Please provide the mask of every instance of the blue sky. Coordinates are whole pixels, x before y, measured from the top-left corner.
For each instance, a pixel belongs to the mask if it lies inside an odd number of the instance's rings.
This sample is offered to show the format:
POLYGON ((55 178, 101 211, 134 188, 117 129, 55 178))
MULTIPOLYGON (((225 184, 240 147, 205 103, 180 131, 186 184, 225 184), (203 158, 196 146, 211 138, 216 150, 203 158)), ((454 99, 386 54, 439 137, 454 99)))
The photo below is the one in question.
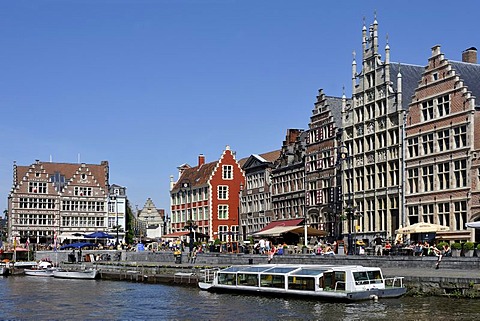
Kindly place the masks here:
POLYGON ((460 7, 451 1, 364 1, 201 0, 44 0, 5 0, 0 2, 0 104, 2 112, 0 119, 0 209, 6 209, 8 193, 12 186, 12 169, 14 160, 20 165, 30 165, 34 160, 77 163, 79 156, 81 162, 98 164, 107 159, 110 165, 110 183, 125 186, 132 205, 142 207, 148 197, 152 198, 157 207, 169 210, 169 177, 177 174, 177 166, 183 163, 196 164, 198 155, 203 152, 208 162, 217 160, 227 144, 237 153, 238 158, 279 149, 288 128, 307 128, 318 88, 323 88, 327 95, 341 96, 343 85, 347 96, 351 96, 351 73, 352 51, 361 52, 361 32, 364 16, 368 27, 377 11, 381 52, 388 34, 392 61, 425 65, 433 45, 440 44, 447 58, 461 61, 461 52, 472 46, 480 47, 478 24, 479 1, 465 0, 460 7))

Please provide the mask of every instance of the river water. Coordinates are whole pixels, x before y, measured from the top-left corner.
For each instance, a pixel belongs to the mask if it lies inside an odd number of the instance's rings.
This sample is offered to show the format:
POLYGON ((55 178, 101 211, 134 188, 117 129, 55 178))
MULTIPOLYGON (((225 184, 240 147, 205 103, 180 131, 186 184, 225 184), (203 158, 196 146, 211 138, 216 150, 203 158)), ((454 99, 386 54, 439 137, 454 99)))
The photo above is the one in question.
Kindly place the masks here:
POLYGON ((22 276, 0 277, 0 320, 171 320, 334 320, 480 320, 480 305, 478 300, 443 298, 434 297, 424 298, 405 297, 400 299, 392 299, 354 303, 329 303, 312 300, 275 298, 246 295, 215 294, 201 291, 197 288, 154 284, 133 283, 121 281, 89 280, 70 280, 22 276))

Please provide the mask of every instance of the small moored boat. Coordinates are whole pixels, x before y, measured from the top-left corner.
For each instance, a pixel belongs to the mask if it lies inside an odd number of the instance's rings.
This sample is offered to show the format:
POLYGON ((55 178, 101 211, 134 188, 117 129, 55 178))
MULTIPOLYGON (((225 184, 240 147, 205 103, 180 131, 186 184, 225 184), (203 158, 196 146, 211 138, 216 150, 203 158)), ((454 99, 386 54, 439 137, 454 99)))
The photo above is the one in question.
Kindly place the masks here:
POLYGON ((56 269, 51 266, 53 265, 49 262, 43 261, 38 264, 38 266, 30 268, 31 269, 24 269, 25 276, 26 275, 30 276, 47 277, 53 277, 53 273, 56 269))
POLYGON ((97 270, 92 268, 93 269, 77 270, 73 270, 59 269, 54 271, 53 273, 53 277, 57 278, 76 279, 94 279, 98 276, 98 272, 97 270))
POLYGON ((254 265, 234 266, 224 269, 215 271, 207 270, 205 274, 205 280, 199 283, 199 287, 204 290, 222 292, 229 292, 233 291, 240 292, 252 292, 258 294, 270 294, 282 296, 291 295, 318 298, 327 300, 350 301, 356 301, 383 298, 393 298, 402 296, 407 291, 402 282, 404 277, 384 278, 381 269, 377 267, 349 266, 314 265, 272 264, 266 265, 254 265))
POLYGON ((8 266, 6 265, 8 264, 1 263, 0 266, 0 276, 5 276, 9 275, 10 270, 8 266))

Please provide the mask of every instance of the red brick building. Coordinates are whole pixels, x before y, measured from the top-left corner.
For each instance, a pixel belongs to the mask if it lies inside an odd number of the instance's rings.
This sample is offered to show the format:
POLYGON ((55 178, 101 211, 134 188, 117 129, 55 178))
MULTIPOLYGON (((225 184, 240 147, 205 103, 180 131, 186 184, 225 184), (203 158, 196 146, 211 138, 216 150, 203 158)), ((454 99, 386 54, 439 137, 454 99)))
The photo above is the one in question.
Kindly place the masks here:
MULTIPOLYGON (((185 164, 179 167, 179 178, 175 182, 171 177, 171 218, 172 232, 181 232, 189 229, 191 223, 196 233, 204 234, 207 241, 217 239, 224 241, 237 241, 239 236, 239 217, 240 193, 241 185, 245 183, 245 177, 239 163, 235 158, 235 154, 228 145, 217 161, 205 163, 205 155, 198 156, 198 163, 195 167, 185 164)), ((195 235, 195 240, 199 239, 195 235)))
POLYGON ((406 121, 406 141, 405 170, 407 178, 405 204, 407 215, 407 226, 419 222, 426 222, 449 226, 451 232, 439 233, 442 238, 452 240, 471 239, 473 235, 465 226, 466 222, 480 219, 479 177, 478 164, 480 142, 475 138, 480 136, 479 106, 474 97, 480 96, 480 67, 477 63, 475 48, 470 48, 463 53, 462 62, 446 60, 439 46, 434 46, 430 57, 410 103, 406 121))

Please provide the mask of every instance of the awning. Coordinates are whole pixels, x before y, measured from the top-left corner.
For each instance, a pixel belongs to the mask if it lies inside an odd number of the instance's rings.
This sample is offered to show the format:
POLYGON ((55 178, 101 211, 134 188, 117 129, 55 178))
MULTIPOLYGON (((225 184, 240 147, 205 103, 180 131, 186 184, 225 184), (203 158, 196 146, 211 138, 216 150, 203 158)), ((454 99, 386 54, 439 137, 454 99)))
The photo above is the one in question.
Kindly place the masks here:
POLYGON ((436 235, 436 239, 449 240, 469 240, 471 237, 471 235, 469 231, 453 231, 451 232, 437 232, 436 235))
POLYGON ((299 227, 297 226, 277 226, 261 231, 258 232, 252 235, 256 236, 280 236, 281 234, 289 232, 297 229, 299 227))
MULTIPOLYGON (((179 231, 177 232, 176 232, 164 235, 160 238, 180 238, 178 237, 186 236, 190 234, 190 231, 179 231)), ((207 235, 199 232, 195 232, 194 230, 194 234, 195 238, 204 238, 209 236, 207 235)))
POLYGON ((177 238, 179 237, 188 235, 191 232, 187 231, 179 231, 177 232, 176 232, 164 235, 162 238, 177 238))
MULTIPOLYGON (((254 236, 279 236, 282 234, 290 232, 291 233, 300 234, 304 234, 305 230, 305 226, 275 226, 275 227, 255 233, 254 236)), ((325 236, 327 232, 320 230, 311 227, 307 227, 307 235, 310 236, 325 236)))
POLYGON ((287 227, 291 227, 293 226, 298 227, 303 221, 303 219, 290 219, 288 220, 280 220, 271 222, 266 226, 262 229, 259 231, 262 232, 271 229, 278 226, 287 227))

